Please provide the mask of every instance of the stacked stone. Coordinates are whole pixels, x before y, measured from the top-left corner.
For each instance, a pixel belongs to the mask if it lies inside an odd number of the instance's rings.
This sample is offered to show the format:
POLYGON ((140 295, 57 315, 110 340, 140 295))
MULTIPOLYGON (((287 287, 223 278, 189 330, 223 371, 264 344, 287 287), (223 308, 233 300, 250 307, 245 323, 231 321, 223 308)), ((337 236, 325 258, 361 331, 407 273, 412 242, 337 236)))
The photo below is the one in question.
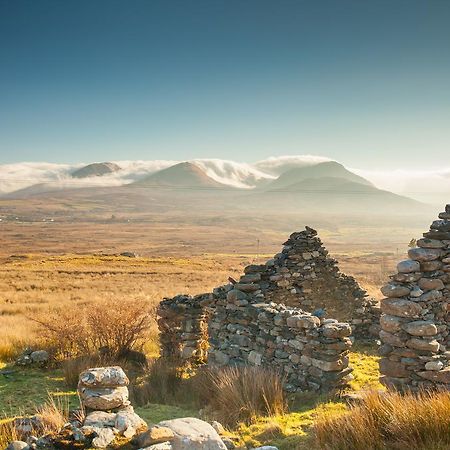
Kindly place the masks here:
POLYGON ((366 292, 360 288, 355 279, 340 272, 335 259, 330 258, 315 230, 307 226, 305 231, 293 233, 285 243, 281 253, 277 254, 273 259, 262 265, 252 265, 245 268, 245 275, 241 278, 240 284, 257 283, 267 301, 298 307, 308 311, 323 310, 323 314, 351 323, 354 336, 358 338, 366 338, 378 336, 380 311, 379 304, 376 300, 368 298, 366 292))
POLYGON ((210 294, 203 294, 192 297, 187 295, 179 295, 172 298, 166 298, 160 303, 158 311, 158 323, 160 331, 160 336, 161 356, 167 358, 184 361, 196 365, 206 362, 208 342, 207 317, 207 312, 204 307, 210 298, 210 294))
POLYGON ((218 366, 232 365, 242 366, 246 365, 261 366, 276 370, 286 376, 285 389, 292 392, 311 390, 324 391, 343 385, 348 381, 351 371, 348 365, 348 349, 352 346, 349 337, 351 330, 349 324, 330 319, 321 319, 297 308, 292 308, 280 304, 261 302, 263 295, 260 289, 255 290, 255 283, 240 283, 220 288, 215 291, 214 313, 211 317, 209 325, 210 338, 209 363, 218 366))
POLYGON ((134 411, 128 398, 128 387, 129 381, 122 368, 115 366, 89 369, 80 374, 78 389, 79 396, 86 415, 81 431, 82 435, 94 435, 92 443, 93 447, 103 448, 109 445, 115 438, 117 433, 131 439, 139 430, 146 428, 146 424, 134 411))
POLYGON ((417 241, 417 247, 409 250, 408 255, 410 259, 400 262, 397 267, 398 273, 392 276, 390 283, 382 288, 382 292, 386 297, 381 303, 382 314, 380 321, 381 327, 380 336, 382 343, 380 353, 383 357, 380 361, 381 382, 387 386, 399 389, 416 391, 422 388, 439 388, 450 389, 450 326, 449 322, 450 302, 450 205, 446 205, 445 212, 439 214, 439 219, 433 222, 428 233, 424 233, 423 238, 417 241))

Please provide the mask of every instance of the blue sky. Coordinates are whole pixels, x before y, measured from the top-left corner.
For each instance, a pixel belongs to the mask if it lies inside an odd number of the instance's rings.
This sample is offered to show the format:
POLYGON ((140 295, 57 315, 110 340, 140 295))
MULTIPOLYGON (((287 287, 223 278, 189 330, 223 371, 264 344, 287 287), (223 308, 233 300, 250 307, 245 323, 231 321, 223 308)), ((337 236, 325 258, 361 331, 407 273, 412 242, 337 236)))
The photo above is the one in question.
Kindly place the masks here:
POLYGON ((113 0, 0 0, 0 163, 24 161, 83 162, 106 160, 220 158, 251 161, 284 154, 315 154, 329 156, 355 168, 406 168, 439 167, 448 161, 450 133, 450 2, 442 0, 336 0, 332 1, 248 0, 119 1, 113 0))

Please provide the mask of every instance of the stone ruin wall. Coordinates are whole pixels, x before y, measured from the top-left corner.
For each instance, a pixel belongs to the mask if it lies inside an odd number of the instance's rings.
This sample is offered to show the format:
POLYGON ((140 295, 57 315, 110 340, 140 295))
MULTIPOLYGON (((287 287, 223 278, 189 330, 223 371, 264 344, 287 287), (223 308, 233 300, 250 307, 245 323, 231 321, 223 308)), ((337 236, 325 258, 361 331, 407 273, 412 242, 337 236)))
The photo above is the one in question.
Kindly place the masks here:
POLYGON ((247 266, 239 281, 215 289, 213 293, 191 297, 182 295, 161 302, 158 313, 161 336, 161 353, 162 357, 175 358, 190 364, 201 364, 205 362, 215 365, 261 365, 275 368, 287 376, 286 388, 292 390, 325 390, 344 384, 348 378, 349 372, 347 354, 351 344, 349 337, 352 330, 354 335, 365 338, 379 330, 379 309, 376 301, 369 299, 353 278, 340 273, 336 261, 329 257, 314 229, 307 227, 305 231, 292 234, 280 253, 264 264, 247 266), (348 317, 351 324, 342 323, 335 319, 325 319, 331 312, 337 315, 338 319, 348 317), (301 309, 318 310, 316 315, 305 312, 301 309))
POLYGON ((239 284, 255 283, 264 293, 265 300, 294 307, 298 307, 311 312, 325 309, 325 316, 348 322, 352 325, 353 335, 358 338, 378 337, 380 308, 377 301, 367 297, 367 293, 360 287, 353 277, 341 273, 335 259, 330 258, 316 231, 306 226, 305 231, 293 233, 283 245, 282 251, 265 264, 249 266, 245 270, 245 275, 240 279, 239 284))
POLYGON ((343 385, 348 381, 351 370, 348 366, 348 349, 352 346, 348 336, 352 333, 349 324, 332 319, 321 319, 299 309, 273 303, 264 303, 259 292, 245 292, 229 285, 215 290, 214 299, 214 310, 209 324, 210 344, 208 363, 215 366, 239 366, 248 365, 268 367, 277 371, 285 377, 285 389, 292 392, 309 390, 324 391, 343 385))
POLYGON ((417 240, 417 248, 411 248, 408 252, 409 259, 400 262, 397 266, 398 273, 392 276, 390 282, 381 289, 386 298, 381 303, 382 314, 380 321, 381 326, 380 337, 382 344, 379 351, 382 358, 380 362, 381 382, 386 386, 402 390, 411 390, 416 391, 422 388, 439 388, 450 389, 450 326, 449 322, 450 304, 450 203, 431 225, 430 231, 423 234, 424 238, 417 240))

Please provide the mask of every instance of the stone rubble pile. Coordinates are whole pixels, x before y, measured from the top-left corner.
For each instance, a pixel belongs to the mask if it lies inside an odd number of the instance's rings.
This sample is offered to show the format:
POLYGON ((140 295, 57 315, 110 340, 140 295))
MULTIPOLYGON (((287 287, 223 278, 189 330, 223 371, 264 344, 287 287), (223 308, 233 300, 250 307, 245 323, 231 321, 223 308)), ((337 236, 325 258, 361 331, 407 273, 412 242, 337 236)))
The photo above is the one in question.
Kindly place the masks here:
POLYGON ((341 323, 334 319, 321 319, 299 309, 273 303, 265 303, 261 293, 246 287, 242 290, 242 283, 233 285, 215 290, 214 310, 209 325, 210 339, 209 364, 220 366, 232 365, 236 366, 249 365, 266 367, 277 371, 286 377, 285 390, 293 392, 309 390, 325 391, 344 384, 349 380, 351 371, 348 365, 348 349, 352 346, 349 337, 352 328, 346 323, 341 323))
POLYGON ((48 363, 50 358, 48 352, 44 350, 34 350, 30 348, 26 348, 22 353, 16 360, 16 365, 23 366, 30 366, 34 365, 39 366, 44 366, 48 363))
POLYGON ((128 397, 128 387, 129 381, 124 371, 119 366, 88 369, 80 374, 78 388, 79 396, 86 414, 81 430, 82 434, 96 434, 91 444, 97 448, 105 448, 115 439, 116 435, 121 435, 127 438, 131 438, 140 430, 148 426, 134 411, 128 397))
POLYGON ((439 220, 433 221, 429 231, 423 234, 424 238, 417 240, 417 248, 411 248, 408 252, 409 259, 400 262, 397 266, 398 273, 392 276, 390 282, 381 289, 385 299, 381 301, 380 336, 382 343, 380 350, 380 362, 381 382, 386 386, 404 390, 416 391, 422 388, 439 388, 450 389, 450 327, 449 323, 450 303, 450 204, 445 207, 445 212, 439 214, 439 220))

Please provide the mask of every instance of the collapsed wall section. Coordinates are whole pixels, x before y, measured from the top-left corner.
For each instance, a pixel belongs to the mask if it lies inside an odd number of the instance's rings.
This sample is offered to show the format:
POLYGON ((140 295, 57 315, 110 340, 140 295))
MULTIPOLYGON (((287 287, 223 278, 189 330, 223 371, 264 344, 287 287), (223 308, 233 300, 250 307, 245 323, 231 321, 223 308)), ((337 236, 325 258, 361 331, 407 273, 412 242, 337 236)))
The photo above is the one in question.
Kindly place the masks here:
POLYGON ((417 248, 412 248, 407 252, 410 259, 400 262, 397 266, 398 273, 392 276, 390 283, 382 288, 382 292, 386 297, 381 303, 382 314, 380 320, 381 327, 380 336, 382 343, 380 350, 382 358, 380 362, 381 382, 388 387, 416 391, 423 388, 439 388, 450 389, 450 326, 449 322, 450 304, 450 205, 446 205, 445 212, 439 214, 439 219, 432 223, 429 232, 424 233, 424 238, 417 240, 417 248))

